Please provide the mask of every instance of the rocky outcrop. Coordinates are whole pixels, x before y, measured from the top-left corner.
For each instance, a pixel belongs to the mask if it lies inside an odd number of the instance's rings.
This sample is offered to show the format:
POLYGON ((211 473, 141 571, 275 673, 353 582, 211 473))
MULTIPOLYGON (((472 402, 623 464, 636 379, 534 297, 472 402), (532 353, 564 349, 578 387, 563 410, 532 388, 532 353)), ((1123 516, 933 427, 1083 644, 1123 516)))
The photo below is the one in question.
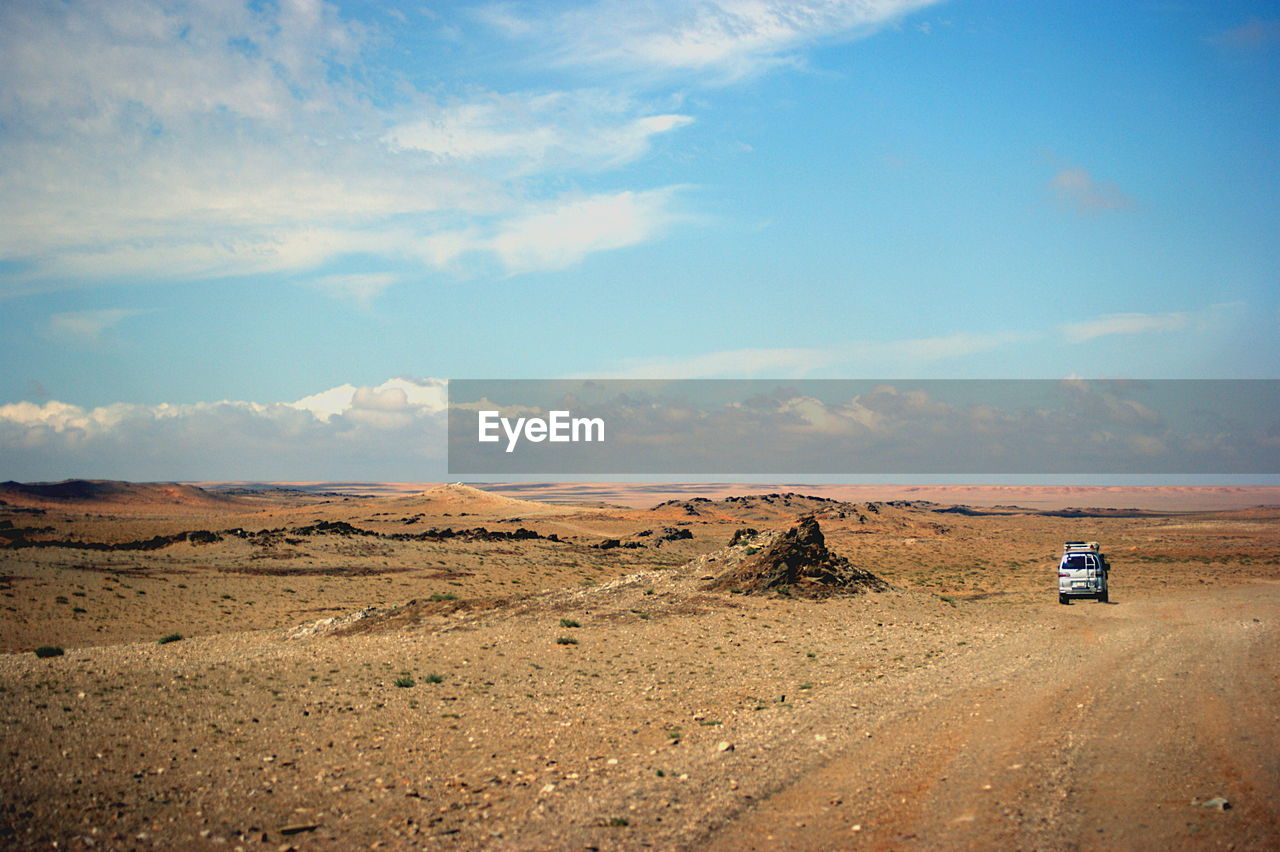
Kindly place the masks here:
POLYGON ((771 592, 811 597, 822 597, 837 594, 854 594, 866 591, 879 591, 889 588, 885 582, 871 573, 853 566, 847 559, 829 550, 817 520, 808 515, 793 527, 781 533, 751 535, 744 530, 734 534, 734 542, 717 561, 708 560, 706 564, 722 563, 725 570, 706 585, 706 589, 731 590, 749 594, 771 592))

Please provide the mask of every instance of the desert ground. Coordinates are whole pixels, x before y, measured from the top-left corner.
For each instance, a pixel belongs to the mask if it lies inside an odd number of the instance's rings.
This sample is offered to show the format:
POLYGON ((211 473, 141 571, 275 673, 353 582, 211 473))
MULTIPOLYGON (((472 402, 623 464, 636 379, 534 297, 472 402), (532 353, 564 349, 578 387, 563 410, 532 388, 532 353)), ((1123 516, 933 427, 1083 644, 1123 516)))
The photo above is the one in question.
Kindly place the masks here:
POLYGON ((833 489, 562 487, 295 488, 70 481, 46 485, 0 484, 0 849, 293 849, 1277 849, 1280 835, 1280 503, 1268 489, 950 491, 833 489), (1063 540, 1100 540, 1113 563, 1111 602, 1058 605, 1055 569, 1063 540))

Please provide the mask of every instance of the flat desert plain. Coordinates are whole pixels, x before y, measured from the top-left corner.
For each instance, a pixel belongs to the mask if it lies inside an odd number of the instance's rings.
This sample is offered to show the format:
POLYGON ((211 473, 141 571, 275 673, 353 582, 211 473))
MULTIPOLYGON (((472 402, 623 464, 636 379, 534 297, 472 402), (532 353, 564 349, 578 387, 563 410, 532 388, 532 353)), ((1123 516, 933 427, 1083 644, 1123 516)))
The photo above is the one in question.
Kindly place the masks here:
POLYGON ((44 486, 0 485, 0 847, 19 849, 1153 849, 1277 849, 1280 831, 1280 509, 1209 493, 1143 502, 1141 492, 1089 506, 1087 492, 948 502, 917 491, 798 494, 755 487, 719 492, 673 486, 656 500, 544 487, 541 501, 453 484, 365 495, 311 490, 73 481, 44 486), (1110 603, 1057 603, 1056 564, 1064 540, 1100 540, 1113 565, 1110 603))

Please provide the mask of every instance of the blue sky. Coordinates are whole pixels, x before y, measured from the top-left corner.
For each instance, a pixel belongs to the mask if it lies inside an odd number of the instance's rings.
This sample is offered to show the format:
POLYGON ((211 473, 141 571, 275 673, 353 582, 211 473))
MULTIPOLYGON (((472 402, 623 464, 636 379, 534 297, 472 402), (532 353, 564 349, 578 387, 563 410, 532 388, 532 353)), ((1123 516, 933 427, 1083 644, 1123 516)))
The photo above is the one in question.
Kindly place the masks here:
MULTIPOLYGON (((1274 3, 891 2, 887 0, 502 3, 122 2, 0 3, 0 476, 106 475, 143 478, 315 478, 356 475, 393 415, 435 416, 441 379, 452 377, 1057 378, 1280 378, 1280 12, 1274 3), (239 466, 187 457, 218 440, 239 466), (304 437, 317 442, 290 467, 274 463, 304 437)), ((401 477, 426 478, 433 460, 401 477)))

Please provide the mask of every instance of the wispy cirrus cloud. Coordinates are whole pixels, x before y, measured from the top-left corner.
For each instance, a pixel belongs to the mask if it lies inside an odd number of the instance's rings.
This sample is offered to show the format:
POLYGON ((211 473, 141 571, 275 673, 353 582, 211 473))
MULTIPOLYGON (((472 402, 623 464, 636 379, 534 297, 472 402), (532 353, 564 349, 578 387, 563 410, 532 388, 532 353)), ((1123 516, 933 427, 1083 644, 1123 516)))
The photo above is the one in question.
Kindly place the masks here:
POLYGON ((56 313, 50 316, 48 323, 48 329, 51 334, 58 338, 79 343, 96 343, 104 332, 127 318, 148 312, 142 309, 98 309, 56 313))
POLYGON ((959 333, 934 337, 875 341, 850 341, 823 347, 745 348, 716 351, 681 357, 664 357, 623 360, 616 368, 592 375, 597 378, 626 379, 681 379, 704 378, 803 377, 826 370, 856 371, 863 375, 903 375, 940 363, 998 349, 1036 338, 1037 334, 1020 332, 997 332, 988 334, 959 333))
POLYGON ((1115 335, 1130 335, 1157 332, 1169 332, 1186 328, 1191 321, 1191 314, 1182 312, 1149 313, 1128 312, 1124 313, 1108 314, 1089 320, 1062 325, 1061 330, 1068 340, 1074 343, 1079 343, 1101 337, 1115 335))
POLYGON ((522 214, 435 234, 423 242, 420 250, 431 264, 444 268, 479 257, 495 261, 504 272, 511 274, 560 268, 577 263, 590 253, 627 247, 652 239, 678 221, 687 221, 689 217, 674 210, 673 198, 679 187, 636 192, 627 191, 578 197, 561 198, 539 205, 531 205, 522 214))
POLYGON ((1005 330, 986 333, 958 333, 918 338, 848 341, 824 346, 726 349, 681 356, 627 359, 588 377, 616 379, 773 378, 808 378, 818 374, 877 376, 919 376, 941 365, 961 364, 970 357, 1060 338, 1073 345, 1109 336, 1129 336, 1184 331, 1203 332, 1227 327, 1240 313, 1244 304, 1230 301, 1187 311, 1111 313, 1046 329, 1005 330))
POLYGON ((676 113, 644 114, 631 99, 595 89, 533 94, 492 94, 423 111, 427 114, 393 127, 383 138, 393 150, 422 152, 440 163, 470 164, 481 163, 515 174, 579 169, 592 170, 615 168, 634 161, 649 151, 653 138, 691 124, 693 117, 676 113))
POLYGON ((336 298, 347 300, 364 309, 370 308, 376 296, 398 281, 399 275, 392 273, 352 273, 321 276, 303 280, 305 286, 316 289, 336 298))
POLYGON ((599 0, 549 16, 523 15, 507 4, 489 6, 485 17, 513 39, 536 36, 555 43, 554 57, 566 65, 587 65, 645 73, 699 72, 710 82, 732 82, 784 65, 797 63, 800 50, 818 43, 850 40, 866 36, 937 0, 695 0, 661 0, 645 3, 621 3, 599 0))
POLYGON ((314 290, 366 305, 394 281, 334 275, 334 264, 371 255, 388 267, 451 275, 495 267, 510 273, 572 266, 588 255, 661 238, 672 221, 689 221, 679 189, 625 176, 608 187, 582 188, 576 181, 632 166, 696 120, 677 90, 614 78, 604 87, 598 67, 680 71, 725 82, 793 61, 805 48, 828 41, 858 38, 896 21, 933 0, 710 0, 629 4, 586 0, 535 12, 500 4, 432 16, 430 27, 443 40, 477 23, 514 41, 513 64, 544 68, 549 50, 567 68, 557 88, 509 91, 405 76, 382 63, 398 35, 320 0, 262 4, 248 0, 139 0, 109 4, 70 0, 60 3, 0 3, 0 243, 0 296, 120 284, 274 275, 294 281, 315 277, 314 290))
MULTIPOLYGON (((179 6, 161 1, 0 4, 0 296, 125 282, 227 278, 282 273, 293 279, 322 272, 329 262, 362 254, 436 270, 422 244, 482 222, 493 235, 518 235, 470 245, 468 257, 484 262, 485 253, 505 264, 528 221, 555 207, 579 203, 577 194, 560 198, 564 184, 537 181, 541 174, 596 173, 622 167, 647 155, 655 138, 688 125, 692 116, 652 108, 626 94, 608 95, 595 89, 531 93, 470 89, 452 98, 397 81, 389 89, 369 47, 386 37, 322 2, 265 4, 196 0, 179 6)), ((591 252, 658 236, 662 229, 615 219, 626 233, 587 238, 554 234, 536 264, 573 263, 591 252)), ((596 194, 625 206, 638 197, 657 223, 675 213, 655 208, 677 198, 658 186, 625 187, 596 194)), ((378 288, 372 280, 326 278, 315 289, 345 298, 372 299, 378 288)))

